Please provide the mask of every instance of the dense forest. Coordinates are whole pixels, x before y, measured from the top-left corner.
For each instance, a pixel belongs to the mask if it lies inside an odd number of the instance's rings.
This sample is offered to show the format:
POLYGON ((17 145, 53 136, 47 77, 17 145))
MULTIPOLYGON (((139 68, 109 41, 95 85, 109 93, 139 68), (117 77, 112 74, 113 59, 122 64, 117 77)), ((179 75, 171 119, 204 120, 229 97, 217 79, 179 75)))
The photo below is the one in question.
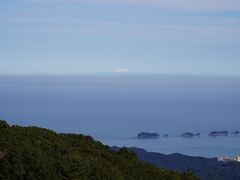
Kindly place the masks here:
POLYGON ((193 180, 198 179, 189 172, 181 173, 160 169, 149 164, 139 160, 136 154, 126 148, 122 148, 117 152, 112 151, 110 147, 106 146, 101 143, 96 141, 91 137, 78 134, 59 134, 51 130, 35 127, 10 126, 6 121, 0 121, 0 180, 7 180, 59 180, 63 179, 68 180, 106 180, 149 180, 153 179, 160 180, 193 180))

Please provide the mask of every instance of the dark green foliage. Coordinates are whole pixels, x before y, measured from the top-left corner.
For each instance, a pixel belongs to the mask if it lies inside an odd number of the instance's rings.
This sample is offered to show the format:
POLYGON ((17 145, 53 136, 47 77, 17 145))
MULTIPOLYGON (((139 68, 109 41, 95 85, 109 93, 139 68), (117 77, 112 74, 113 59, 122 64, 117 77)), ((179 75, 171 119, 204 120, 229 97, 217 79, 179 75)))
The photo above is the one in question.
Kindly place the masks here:
POLYGON ((122 148, 117 152, 112 151, 108 146, 104 146, 99 142, 94 141, 91 137, 87 136, 71 134, 58 134, 50 130, 34 127, 26 127, 14 126, 10 127, 5 121, 0 121, 0 180, 52 180, 62 180, 66 179, 75 180, 127 180, 149 180, 153 179, 160 180, 191 180, 196 178, 187 173, 182 174, 170 171, 159 169, 151 165, 138 160, 136 154, 126 148, 122 148))
POLYGON ((7 123, 6 121, 2 120, 0 120, 0 128, 9 128, 10 127, 7 123))

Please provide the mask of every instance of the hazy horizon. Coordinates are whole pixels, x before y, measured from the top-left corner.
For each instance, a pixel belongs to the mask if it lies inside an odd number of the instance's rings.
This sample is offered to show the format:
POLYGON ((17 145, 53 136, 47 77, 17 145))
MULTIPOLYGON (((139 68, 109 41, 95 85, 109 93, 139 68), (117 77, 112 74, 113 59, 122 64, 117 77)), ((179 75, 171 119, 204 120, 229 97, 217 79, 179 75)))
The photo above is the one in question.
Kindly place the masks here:
POLYGON ((132 146, 142 147, 148 150, 165 153, 169 153, 178 152, 190 155, 201 155, 207 157, 211 157, 219 155, 234 155, 240 150, 236 143, 239 144, 239 136, 234 136, 230 133, 240 129, 240 78, 226 77, 156 76, 88 76, 0 76, 0 96, 1 102, 0 107, 1 111, 0 115, 0 119, 5 119, 12 125, 37 126, 48 128, 63 133, 81 133, 86 135, 90 135, 104 143, 109 145, 132 146), (136 135, 141 131, 156 132, 162 135, 168 133, 170 138, 166 139, 161 138, 156 141, 141 141, 136 139, 136 135), (209 138, 206 134, 214 130, 228 130, 230 134, 229 137, 209 138), (196 139, 188 140, 179 137, 180 134, 189 131, 194 133, 201 132, 201 137, 196 139))

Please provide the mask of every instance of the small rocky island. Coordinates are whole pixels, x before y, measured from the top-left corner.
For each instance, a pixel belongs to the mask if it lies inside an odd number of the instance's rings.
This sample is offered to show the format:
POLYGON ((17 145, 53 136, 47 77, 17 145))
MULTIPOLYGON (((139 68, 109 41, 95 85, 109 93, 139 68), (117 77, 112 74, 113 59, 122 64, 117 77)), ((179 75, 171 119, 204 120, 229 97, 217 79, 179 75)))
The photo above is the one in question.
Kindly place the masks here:
POLYGON ((187 133, 181 134, 182 137, 189 138, 197 136, 200 136, 200 133, 196 133, 196 134, 189 132, 185 132, 187 133))
POLYGON ((156 133, 142 132, 140 133, 136 136, 140 139, 148 139, 155 138, 159 138, 159 134, 157 133, 156 133))
POLYGON ((239 135, 240 133, 240 131, 236 131, 232 134, 239 135))
POLYGON ((227 136, 228 135, 228 131, 213 131, 208 134, 210 136, 227 136))
POLYGON ((165 134, 163 137, 167 138, 168 136, 168 134, 165 134))

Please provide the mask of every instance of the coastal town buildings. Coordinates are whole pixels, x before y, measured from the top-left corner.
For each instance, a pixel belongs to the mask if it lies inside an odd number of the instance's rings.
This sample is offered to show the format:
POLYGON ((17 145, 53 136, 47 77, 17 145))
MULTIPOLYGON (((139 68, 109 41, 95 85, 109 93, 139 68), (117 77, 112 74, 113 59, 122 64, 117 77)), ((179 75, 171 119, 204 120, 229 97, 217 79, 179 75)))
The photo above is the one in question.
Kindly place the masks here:
POLYGON ((218 157, 218 161, 221 162, 240 162, 240 156, 238 155, 234 157, 218 157))

